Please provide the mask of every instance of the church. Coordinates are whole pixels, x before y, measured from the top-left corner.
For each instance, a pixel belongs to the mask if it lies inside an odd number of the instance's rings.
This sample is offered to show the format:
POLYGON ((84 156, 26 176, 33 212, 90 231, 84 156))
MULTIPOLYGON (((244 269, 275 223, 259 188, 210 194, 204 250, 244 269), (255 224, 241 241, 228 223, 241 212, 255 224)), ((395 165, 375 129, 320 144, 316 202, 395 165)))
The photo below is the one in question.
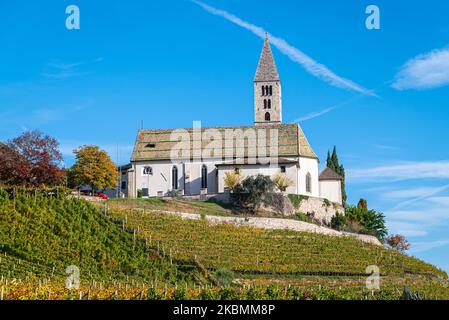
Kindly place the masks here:
POLYGON ((130 164, 121 168, 121 190, 128 198, 145 197, 164 197, 175 192, 181 196, 190 197, 200 196, 204 197, 222 195, 227 192, 224 180, 225 174, 232 171, 240 174, 244 177, 260 174, 272 177, 283 175, 291 182, 285 193, 303 195, 342 204, 341 177, 330 169, 326 169, 319 175, 319 161, 299 124, 283 124, 282 119, 282 94, 280 78, 267 34, 254 78, 254 125, 233 127, 201 127, 197 125, 186 129, 139 130, 137 136, 130 164))

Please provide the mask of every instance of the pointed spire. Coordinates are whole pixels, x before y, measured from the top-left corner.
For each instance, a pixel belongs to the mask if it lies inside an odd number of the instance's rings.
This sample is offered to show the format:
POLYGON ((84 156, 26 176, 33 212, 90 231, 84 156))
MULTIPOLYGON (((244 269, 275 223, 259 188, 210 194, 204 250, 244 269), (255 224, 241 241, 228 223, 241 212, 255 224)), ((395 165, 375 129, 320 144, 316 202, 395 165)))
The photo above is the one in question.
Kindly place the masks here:
POLYGON ((280 81, 280 79, 274 59, 271 49, 268 33, 266 33, 266 36, 259 62, 254 81, 256 82, 261 81, 280 81))

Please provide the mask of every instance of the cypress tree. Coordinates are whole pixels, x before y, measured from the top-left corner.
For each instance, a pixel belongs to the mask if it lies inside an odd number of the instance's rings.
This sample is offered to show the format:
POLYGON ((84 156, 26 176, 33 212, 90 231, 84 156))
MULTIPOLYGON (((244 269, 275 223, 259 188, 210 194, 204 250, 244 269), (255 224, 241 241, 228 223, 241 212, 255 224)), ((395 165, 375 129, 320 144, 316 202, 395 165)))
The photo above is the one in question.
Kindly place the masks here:
POLYGON ((334 146, 331 160, 332 160, 333 166, 332 170, 337 171, 340 166, 339 165, 338 157, 337 153, 336 146, 334 146))
POLYGON ((326 164, 327 167, 331 168, 332 164, 331 163, 330 151, 328 149, 326 164))
POLYGON ((343 205, 345 205, 347 198, 347 196, 345 188, 345 173, 344 166, 339 164, 339 163, 336 146, 334 146, 333 151, 331 157, 329 151, 328 152, 326 164, 327 166, 328 167, 341 176, 342 178, 341 186, 342 194, 343 205))

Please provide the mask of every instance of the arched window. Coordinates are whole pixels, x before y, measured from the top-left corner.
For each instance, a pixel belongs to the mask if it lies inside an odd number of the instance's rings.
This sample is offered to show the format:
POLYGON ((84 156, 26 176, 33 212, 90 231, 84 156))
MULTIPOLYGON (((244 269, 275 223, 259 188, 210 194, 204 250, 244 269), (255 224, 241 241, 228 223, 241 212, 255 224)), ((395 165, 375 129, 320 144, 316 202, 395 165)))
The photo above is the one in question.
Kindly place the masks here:
POLYGON ((312 181, 311 174, 309 173, 307 173, 306 178, 306 192, 311 193, 312 191, 312 181))
POLYGON ((264 109, 267 109, 268 106, 267 101, 268 100, 264 99, 264 109))
POLYGON ((265 121, 270 121, 270 114, 271 113, 267 112, 265 114, 265 121))
POLYGON ((269 86, 269 95, 272 96, 272 86, 269 86))
POLYGON ((260 87, 262 88, 262 96, 265 96, 265 86, 260 87))
POLYGON ((271 109, 271 99, 268 99, 268 109, 271 109))
POLYGON ((201 187, 202 189, 206 189, 207 187, 207 166, 205 165, 202 166, 201 177, 201 187))
POLYGON ((172 170, 172 188, 173 190, 177 190, 178 188, 178 170, 176 166, 174 166, 172 170))

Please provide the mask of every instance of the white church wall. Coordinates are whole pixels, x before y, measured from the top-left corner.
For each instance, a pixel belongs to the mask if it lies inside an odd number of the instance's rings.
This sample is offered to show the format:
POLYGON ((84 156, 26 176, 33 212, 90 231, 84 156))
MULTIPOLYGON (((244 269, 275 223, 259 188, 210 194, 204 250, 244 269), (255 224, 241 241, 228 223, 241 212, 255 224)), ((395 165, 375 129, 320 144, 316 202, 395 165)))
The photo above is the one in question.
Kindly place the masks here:
POLYGON ((336 202, 337 203, 342 204, 341 182, 337 180, 324 180, 319 182, 320 192, 320 198, 327 199, 332 202, 336 202))
POLYGON ((300 167, 298 174, 298 178, 299 190, 298 194, 308 195, 314 197, 319 197, 319 184, 318 175, 319 177, 318 168, 318 159, 300 157, 299 161, 300 167), (311 176, 311 192, 307 192, 306 187, 306 177, 309 172, 311 176))
POLYGON ((193 162, 178 163, 174 163, 168 161, 146 161, 134 163, 135 177, 135 185, 136 191, 148 188, 150 197, 165 195, 168 191, 172 190, 172 171, 175 165, 178 170, 178 190, 181 190, 184 195, 199 195, 201 188, 201 177, 203 164, 207 167, 207 189, 208 193, 217 193, 217 171, 215 165, 216 161, 211 160, 202 162, 197 161, 193 162), (143 172, 145 167, 151 167, 153 174, 147 175, 143 172))

